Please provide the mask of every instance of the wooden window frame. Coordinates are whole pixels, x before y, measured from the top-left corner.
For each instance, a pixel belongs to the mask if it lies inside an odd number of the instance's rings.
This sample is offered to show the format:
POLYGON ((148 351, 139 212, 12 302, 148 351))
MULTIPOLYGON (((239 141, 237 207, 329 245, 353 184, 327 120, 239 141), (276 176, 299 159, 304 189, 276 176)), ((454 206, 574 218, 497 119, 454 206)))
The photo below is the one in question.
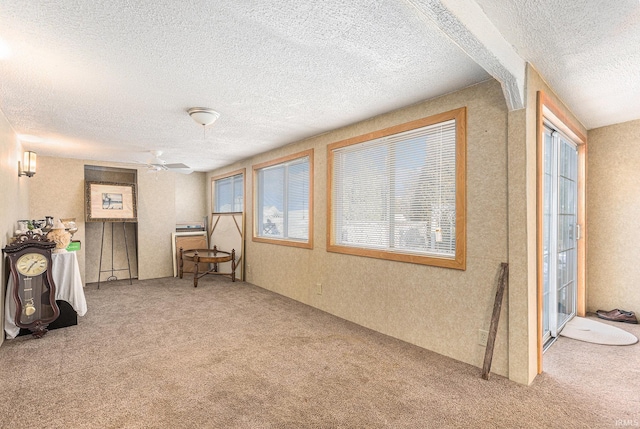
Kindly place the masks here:
POLYGON ((252 241, 263 243, 267 243, 300 248, 313 249, 313 236, 314 230, 313 226, 314 210, 314 148, 303 151, 258 164, 252 166, 253 172, 253 208, 252 231, 252 241), (295 240, 288 238, 268 238, 257 235, 257 229, 258 188, 257 174, 259 170, 275 165, 280 164, 304 157, 309 157, 309 195, 308 208, 309 216, 308 237, 307 241, 295 240))
POLYGON ((215 213, 215 181, 221 180, 230 177, 242 174, 243 178, 243 208, 242 213, 246 212, 246 168, 242 168, 231 172, 211 177, 211 213, 215 213))
POLYGON ((418 264, 462 270, 466 270, 466 158, 467 130, 466 107, 462 107, 457 109, 409 122, 376 131, 333 143, 327 146, 327 251, 331 252, 418 264), (413 253, 402 253, 340 245, 335 244, 335 237, 333 211, 333 172, 334 166, 333 151, 343 147, 361 143, 399 133, 448 121, 452 119, 456 121, 456 251, 454 259, 432 256, 425 256, 413 253))

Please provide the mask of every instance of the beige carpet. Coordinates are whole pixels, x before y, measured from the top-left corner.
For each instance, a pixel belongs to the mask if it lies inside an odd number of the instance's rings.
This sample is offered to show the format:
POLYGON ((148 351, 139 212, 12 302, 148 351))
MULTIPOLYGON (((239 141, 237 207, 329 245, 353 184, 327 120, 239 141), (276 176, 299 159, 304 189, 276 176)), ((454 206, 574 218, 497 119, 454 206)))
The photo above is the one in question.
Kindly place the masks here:
POLYGON ((621 348, 595 345, 561 338, 544 359, 553 367, 528 388, 493 374, 489 382, 480 379, 481 370, 363 328, 249 284, 208 275, 195 290, 190 280, 164 279, 151 281, 102 283, 101 288, 87 287, 88 313, 77 326, 52 331, 40 340, 24 337, 5 342, 0 351, 0 428, 463 428, 582 428, 615 427, 617 421, 640 421, 639 345, 621 348), (598 347, 591 353, 583 345, 598 347))

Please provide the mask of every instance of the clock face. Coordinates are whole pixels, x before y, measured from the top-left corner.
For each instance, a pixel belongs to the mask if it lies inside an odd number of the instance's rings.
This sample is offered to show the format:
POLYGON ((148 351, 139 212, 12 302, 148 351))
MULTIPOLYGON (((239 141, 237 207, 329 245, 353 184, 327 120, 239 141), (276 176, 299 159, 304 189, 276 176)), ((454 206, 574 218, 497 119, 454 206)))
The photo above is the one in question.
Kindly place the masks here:
POLYGON ((20 257, 17 261, 16 266, 18 272, 26 276, 36 276, 41 274, 47 270, 48 263, 47 258, 43 255, 39 253, 26 253, 20 257))

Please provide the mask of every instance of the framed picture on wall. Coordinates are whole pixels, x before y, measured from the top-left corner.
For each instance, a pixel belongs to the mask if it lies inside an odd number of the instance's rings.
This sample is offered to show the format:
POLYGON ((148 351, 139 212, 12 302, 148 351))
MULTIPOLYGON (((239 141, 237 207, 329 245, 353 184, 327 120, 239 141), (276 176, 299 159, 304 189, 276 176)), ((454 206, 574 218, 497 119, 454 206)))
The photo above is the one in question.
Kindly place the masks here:
POLYGON ((136 188, 135 184, 105 182, 87 181, 85 184, 85 216, 87 222, 137 222, 137 203, 136 188))

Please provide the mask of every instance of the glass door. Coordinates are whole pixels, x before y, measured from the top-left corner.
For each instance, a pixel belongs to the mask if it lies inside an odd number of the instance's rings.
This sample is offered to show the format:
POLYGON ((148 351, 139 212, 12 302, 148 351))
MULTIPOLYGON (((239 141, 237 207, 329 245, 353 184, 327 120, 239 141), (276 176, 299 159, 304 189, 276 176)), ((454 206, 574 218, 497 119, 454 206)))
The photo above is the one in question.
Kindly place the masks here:
POLYGON ((545 125, 544 140, 544 164, 543 187, 544 192, 543 231, 543 342, 547 345, 576 313, 577 273, 577 242, 580 231, 577 221, 578 179, 578 155, 576 145, 568 138, 551 126, 545 125))

